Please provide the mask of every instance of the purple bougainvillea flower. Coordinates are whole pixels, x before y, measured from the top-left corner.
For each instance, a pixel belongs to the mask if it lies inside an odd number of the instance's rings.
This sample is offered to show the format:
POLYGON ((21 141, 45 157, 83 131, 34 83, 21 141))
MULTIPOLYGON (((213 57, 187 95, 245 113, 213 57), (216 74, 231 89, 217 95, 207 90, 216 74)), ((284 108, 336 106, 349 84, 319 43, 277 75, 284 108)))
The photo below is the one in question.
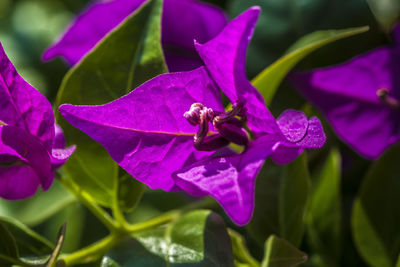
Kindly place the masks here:
POLYGON ((0 197, 11 200, 26 198, 34 194, 40 184, 45 191, 49 188, 53 180, 53 170, 61 166, 74 151, 74 147, 65 148, 65 142, 63 143, 63 138, 62 131, 55 125, 53 112, 50 104, 47 99, 34 88, 21 78, 15 68, 7 57, 0 43, 0 197))
POLYGON ((378 157, 391 145, 400 140, 400 27, 398 26, 393 33, 396 43, 390 46, 381 47, 353 59, 344 64, 317 70, 307 73, 293 73, 288 77, 291 84, 300 91, 303 95, 317 106, 325 115, 327 119, 339 137, 361 155, 367 158, 374 159, 378 157))
MULTIPOLYGON (((191 70, 203 65, 195 50, 193 43, 193 38, 203 43, 214 37, 227 24, 227 19, 222 10, 209 4, 204 3, 193 0, 164 0, 162 23, 162 44, 168 67, 170 71, 176 71, 191 70)), ((61 39, 49 48, 43 55, 43 59, 47 61, 57 56, 62 56, 71 65, 75 64, 88 52, 109 32, 143 4, 146 0, 115 0, 106 2, 96 1, 91 5, 81 14, 77 18, 63 35, 61 39)))
POLYGON ((66 120, 86 133, 105 147, 115 161, 137 179, 152 188, 159 188, 170 191, 182 189, 195 196, 209 195, 217 200, 236 224, 241 225, 248 223, 251 218, 254 206, 254 191, 256 177, 265 160, 269 156, 278 163, 286 163, 296 158, 304 148, 317 148, 322 146, 325 141, 325 136, 319 120, 315 118, 308 119, 302 112, 287 109, 276 121, 266 108, 262 97, 246 78, 244 66, 246 50, 260 10, 256 7, 252 7, 231 22, 213 39, 202 45, 196 43, 196 47, 205 65, 194 70, 185 72, 163 74, 145 83, 127 95, 110 103, 99 106, 84 106, 62 105, 59 110, 66 120), (222 103, 219 88, 233 102, 232 110, 225 112, 222 103), (240 153, 234 152, 226 146, 231 143, 242 145, 245 149, 240 153))

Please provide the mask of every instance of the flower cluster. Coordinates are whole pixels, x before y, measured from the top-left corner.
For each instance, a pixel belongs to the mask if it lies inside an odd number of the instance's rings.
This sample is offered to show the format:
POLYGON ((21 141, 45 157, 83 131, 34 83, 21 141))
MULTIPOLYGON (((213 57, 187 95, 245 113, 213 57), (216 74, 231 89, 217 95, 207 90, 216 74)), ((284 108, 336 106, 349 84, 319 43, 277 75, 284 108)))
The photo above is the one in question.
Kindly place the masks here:
POLYGON ((65 141, 61 128, 55 125, 53 112, 50 103, 43 95, 24 80, 17 72, 15 68, 6 55, 1 43, 0 45, 0 197, 7 199, 13 200, 25 198, 35 194, 40 184, 45 191, 50 187, 54 176, 53 171, 61 166, 74 151, 74 147, 65 148, 65 141))
POLYGON ((245 69, 246 50, 260 11, 259 7, 253 7, 234 19, 214 38, 203 44, 196 42, 195 46, 204 65, 191 71, 164 74, 156 77, 140 86, 127 95, 110 103, 99 106, 87 106, 61 105, 60 111, 67 121, 87 134, 105 147, 116 162, 138 180, 153 188, 160 188, 167 191, 183 190, 195 196, 209 195, 217 200, 236 224, 241 225, 248 223, 251 218, 254 206, 254 190, 256 177, 266 158, 270 157, 279 164, 284 164, 293 160, 306 148, 319 148, 325 143, 325 136, 319 120, 314 117, 308 119, 302 112, 291 110, 284 111, 276 120, 267 109, 262 97, 246 78, 245 69), (220 89, 233 103, 231 111, 225 112, 222 103, 220 89), (228 148, 229 143, 245 146, 243 152, 238 153, 228 148))

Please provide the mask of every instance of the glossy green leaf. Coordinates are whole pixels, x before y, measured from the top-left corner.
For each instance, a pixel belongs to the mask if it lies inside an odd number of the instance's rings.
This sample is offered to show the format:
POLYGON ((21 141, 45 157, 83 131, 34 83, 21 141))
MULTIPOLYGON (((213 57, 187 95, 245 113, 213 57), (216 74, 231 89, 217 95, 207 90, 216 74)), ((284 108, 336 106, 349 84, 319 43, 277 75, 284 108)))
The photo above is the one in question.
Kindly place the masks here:
POLYGON ((26 226, 13 218, 5 217, 0 217, 0 223, 14 236, 19 252, 20 256, 40 256, 49 254, 53 251, 53 246, 50 241, 49 241, 35 232, 30 229, 26 226))
POLYGON ((304 231, 304 217, 310 189, 310 179, 308 170, 306 153, 304 153, 291 163, 285 166, 282 179, 280 192, 279 205, 279 212, 280 234, 281 237, 298 247, 300 245, 304 231))
POLYGON ((397 21, 398 22, 400 18, 400 1, 396 0, 367 0, 368 3, 372 11, 376 18, 382 26, 388 33, 397 21))
POLYGON ((340 193, 341 163, 341 158, 338 150, 332 149, 327 158, 320 171, 312 176, 312 190, 307 217, 307 230, 309 238, 309 242, 313 250, 319 253, 326 266, 331 266, 335 264, 339 265, 341 242, 341 216, 340 193))
POLYGON ((45 192, 41 191, 36 193, 34 196, 24 200, 16 201, 9 201, 0 199, 0 216, 12 217, 29 226, 35 226, 57 213, 76 201, 75 197, 70 194, 56 179, 53 183, 49 190, 45 192))
MULTIPOLYGON (((57 99, 57 106, 64 103, 83 105, 101 104, 112 101, 128 92, 146 80, 166 71, 161 45, 161 38, 160 27, 162 4, 162 0, 149 0, 110 33, 72 69, 68 72, 63 81, 57 99)), ((104 148, 84 134, 67 123, 58 113, 57 120, 64 130, 67 140, 72 144, 77 144, 77 150, 65 165, 65 169, 68 174, 82 189, 86 191, 100 204, 107 207, 111 206, 115 190, 114 181, 118 176, 118 166, 110 157, 104 148)))
POLYGON ((368 27, 360 27, 358 28, 353 28, 341 30, 330 30, 314 32, 305 36, 300 39, 288 50, 287 54, 282 57, 269 66, 260 73, 252 80, 252 84, 258 89, 263 96, 268 106, 270 104, 280 84, 288 72, 302 59, 312 52, 323 46, 338 40, 351 36, 362 33, 368 30, 368 27))
POLYGON ((400 175, 400 146, 396 145, 383 154, 379 160, 372 165, 365 178, 356 200, 354 204, 352 216, 352 229, 355 242, 357 248, 364 260, 370 265, 383 267, 395 266, 400 252, 400 204, 400 175))
POLYGON ((234 258, 234 263, 236 267, 259 267, 260 263, 252 257, 245 244, 245 241, 243 237, 238 233, 231 229, 228 229, 228 232, 231 239, 234 258))
POLYGON ((253 218, 248 227, 250 234, 262 245, 268 237, 273 234, 281 236, 297 246, 300 244, 304 231, 304 217, 309 191, 309 176, 306 158, 306 154, 304 153, 291 163, 283 166, 275 166, 270 163, 265 164, 257 180, 256 189, 256 203, 253 218))
POLYGON ((159 267, 164 266, 233 266, 232 246, 223 220, 218 215, 207 210, 198 210, 186 214, 170 224, 136 233, 132 236, 136 239, 130 238, 107 255, 122 267, 129 266, 155 266, 159 267))
POLYGON ((100 267, 121 267, 121 265, 120 265, 110 258, 106 256, 104 256, 100 264, 100 267))
POLYGON ((291 267, 299 265, 307 260, 307 255, 285 240, 272 235, 268 239, 265 244, 265 253, 263 261, 261 267, 291 267))

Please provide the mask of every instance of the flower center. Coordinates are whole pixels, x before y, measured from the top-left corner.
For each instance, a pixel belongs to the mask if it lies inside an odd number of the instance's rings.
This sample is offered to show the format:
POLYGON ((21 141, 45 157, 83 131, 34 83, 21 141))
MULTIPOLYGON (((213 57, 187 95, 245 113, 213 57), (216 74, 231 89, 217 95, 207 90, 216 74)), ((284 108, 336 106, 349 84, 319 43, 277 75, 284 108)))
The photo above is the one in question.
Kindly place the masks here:
POLYGON ((199 129, 194 138, 194 145, 196 149, 206 151, 213 151, 225 146, 232 142, 233 143, 246 146, 249 140, 248 134, 245 130, 244 123, 246 112, 245 106, 241 102, 237 102, 232 105, 232 110, 225 112, 216 112, 200 103, 195 103, 191 105, 190 110, 184 113, 184 117, 194 126, 199 125, 199 129), (209 123, 212 123, 215 129, 219 133, 209 135, 209 123))
POLYGON ((393 109, 400 109, 400 101, 399 101, 392 96, 389 95, 389 90, 385 88, 378 89, 376 93, 381 102, 386 105, 393 109))
POLYGON ((5 126, 8 124, 6 123, 1 120, 0 121, 0 126, 6 125, 5 126))

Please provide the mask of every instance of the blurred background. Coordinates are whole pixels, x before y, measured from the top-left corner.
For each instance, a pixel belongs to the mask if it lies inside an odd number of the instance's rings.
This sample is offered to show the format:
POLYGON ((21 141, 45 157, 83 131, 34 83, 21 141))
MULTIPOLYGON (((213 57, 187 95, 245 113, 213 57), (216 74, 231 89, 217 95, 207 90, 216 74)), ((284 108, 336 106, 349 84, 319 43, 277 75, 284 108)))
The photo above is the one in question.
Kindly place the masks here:
MULTIPOLYGON (((371 29, 366 33, 335 42, 315 52, 300 63, 297 69, 311 69, 339 63, 378 46, 390 43, 390 38, 388 25, 382 17, 378 17, 379 23, 374 15, 379 14, 369 6, 368 0, 214 0, 208 1, 225 9, 231 19, 252 5, 262 6, 262 12, 248 52, 248 62, 246 66, 249 78, 253 78, 258 73, 285 53, 294 42, 306 34, 317 30, 338 29, 368 25, 371 29)), ((62 80, 69 67, 61 58, 45 63, 41 59, 42 53, 57 39, 72 20, 90 2, 86 0, 0 0, 0 40, 10 58, 23 78, 48 97, 53 104, 62 80)), ((54 241, 58 229, 64 220, 68 221, 68 233, 64 249, 67 252, 92 242, 105 234, 106 230, 67 192, 55 180, 55 184, 47 194, 38 194, 32 199, 14 202, 0 201, 0 215, 8 215, 17 218, 54 241), (52 202, 47 208, 43 210, 43 204, 52 202), (55 215, 50 221, 46 219, 55 215)), ((345 232, 349 235, 349 222, 351 205, 365 171, 369 164, 345 146, 339 144, 344 152, 343 157, 349 159, 347 169, 344 165, 342 180, 342 191, 345 232)), ((132 221, 140 221, 170 209, 178 207, 189 201, 186 196, 158 191, 146 192, 143 200, 132 221)), ((305 102, 296 92, 283 83, 272 103, 271 110, 275 116, 285 109, 290 108, 299 109, 303 107, 305 102)), ((344 251, 343 261, 349 266, 364 266, 363 262, 351 244, 344 251)), ((259 251, 259 258, 263 253, 253 244, 254 251, 259 251)), ((389 14, 384 16, 392 19, 389 14)))

